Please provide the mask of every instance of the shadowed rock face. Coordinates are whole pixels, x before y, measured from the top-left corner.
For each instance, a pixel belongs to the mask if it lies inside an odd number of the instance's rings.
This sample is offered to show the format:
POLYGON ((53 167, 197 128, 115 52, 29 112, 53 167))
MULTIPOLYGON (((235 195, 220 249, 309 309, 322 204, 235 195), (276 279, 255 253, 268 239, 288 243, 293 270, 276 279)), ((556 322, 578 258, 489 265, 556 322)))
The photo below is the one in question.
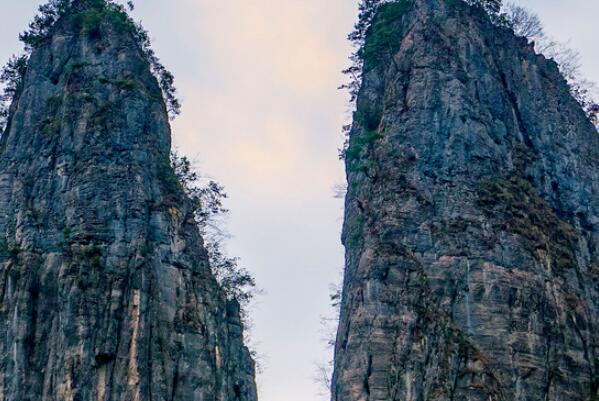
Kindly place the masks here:
POLYGON ((9 126, 0 141, 0 401, 63 400, 67 401, 232 400, 255 401, 254 364, 243 342, 238 304, 226 300, 213 277, 190 208, 169 167, 170 127, 160 89, 129 29, 108 17, 95 29, 86 28, 95 12, 82 5, 58 22, 48 39, 32 53, 22 92, 13 105, 9 126))
POLYGON ((366 46, 365 73, 346 158, 349 185, 343 238, 347 256, 340 325, 337 338, 333 396, 334 401, 399 400, 458 400, 584 401, 599 400, 599 135, 570 93, 555 64, 535 54, 531 46, 507 30, 492 26, 485 15, 459 1, 415 0, 383 7, 373 25, 366 46))

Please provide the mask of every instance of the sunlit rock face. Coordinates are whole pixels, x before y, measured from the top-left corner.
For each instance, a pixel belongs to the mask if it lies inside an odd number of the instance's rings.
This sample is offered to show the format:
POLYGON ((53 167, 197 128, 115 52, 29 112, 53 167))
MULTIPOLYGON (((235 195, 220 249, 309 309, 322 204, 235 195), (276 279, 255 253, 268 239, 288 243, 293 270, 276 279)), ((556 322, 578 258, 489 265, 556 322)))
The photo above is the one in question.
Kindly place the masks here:
POLYGON ((333 401, 400 400, 404 401, 447 400, 589 401, 599 399, 599 135, 572 96, 555 63, 535 54, 531 45, 506 29, 493 26, 486 15, 460 1, 418 0, 383 6, 369 33, 365 50, 365 72, 346 157, 349 184, 343 237, 347 257, 340 324, 337 336, 333 401))
POLYGON ((94 21, 98 1, 82 1, 53 27, 49 38, 34 50, 27 69, 23 89, 12 107, 8 127, 0 141, 0 401, 113 401, 188 400, 255 401, 254 364, 243 342, 238 304, 227 301, 211 273, 203 242, 196 228, 189 204, 174 178, 169 162, 170 132, 167 111, 157 82, 150 71, 148 61, 132 36, 132 28, 110 14, 94 21))

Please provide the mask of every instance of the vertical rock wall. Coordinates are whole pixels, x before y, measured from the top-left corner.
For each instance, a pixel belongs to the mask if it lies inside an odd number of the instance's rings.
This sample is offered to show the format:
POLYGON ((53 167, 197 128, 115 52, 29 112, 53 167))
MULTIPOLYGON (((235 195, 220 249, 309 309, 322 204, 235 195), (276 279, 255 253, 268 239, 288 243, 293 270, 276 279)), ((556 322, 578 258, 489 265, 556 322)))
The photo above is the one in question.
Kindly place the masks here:
POLYGON ((132 36, 132 29, 117 14, 97 12, 98 1, 82 1, 53 27, 49 38, 33 51, 20 95, 12 106, 8 128, 0 140, 0 401, 115 401, 186 400, 255 401, 254 364, 243 342, 238 304, 227 302, 211 273, 205 249, 185 197, 177 183, 169 163, 170 131, 167 113, 158 83, 150 71, 148 61, 132 36))
POLYGON ((399 401, 446 400, 591 401, 599 398, 599 135, 573 98, 555 63, 537 55, 525 39, 515 37, 509 30, 493 26, 484 13, 457 0, 403 0, 382 7, 370 30, 364 52, 365 72, 346 157, 349 186, 343 237, 347 256, 340 325, 337 337, 333 397, 335 401, 395 400, 399 401))

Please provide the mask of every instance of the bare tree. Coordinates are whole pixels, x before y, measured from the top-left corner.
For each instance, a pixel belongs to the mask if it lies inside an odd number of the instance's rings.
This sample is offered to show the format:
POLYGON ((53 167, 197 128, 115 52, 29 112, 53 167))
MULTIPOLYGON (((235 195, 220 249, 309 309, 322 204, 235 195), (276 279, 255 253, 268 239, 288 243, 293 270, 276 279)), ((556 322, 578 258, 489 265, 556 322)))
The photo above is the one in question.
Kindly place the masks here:
POLYGON ((502 0, 464 0, 467 4, 480 7, 486 11, 491 17, 497 16, 500 12, 502 7, 502 0))
POLYGON ((594 85, 584 78, 580 70, 581 66, 579 53, 571 48, 566 44, 557 41, 547 36, 539 17, 534 13, 525 8, 512 4, 507 4, 502 12, 503 18, 516 35, 526 38, 535 45, 535 50, 547 58, 555 61, 562 75, 566 80, 570 88, 570 93, 579 103, 592 123, 599 129, 599 105, 593 98, 594 85))
POLYGON ((535 41, 539 38, 544 36, 543 26, 538 15, 520 6, 518 6, 512 3, 508 3, 504 8, 504 12, 508 20, 511 24, 511 26, 517 36, 524 37, 535 41))
POLYGON ((325 363, 316 363, 316 370, 314 378, 314 382, 318 385, 319 391, 319 396, 326 397, 330 395, 332 380, 332 375, 333 363, 331 359, 325 363))
POLYGON ((347 193, 348 187, 347 183, 341 183, 343 184, 338 184, 334 185, 333 190, 333 195, 335 199, 344 199, 347 193))
POLYGON ((324 342, 327 352, 329 352, 330 358, 323 362, 315 363, 315 371, 314 380, 319 386, 320 391, 319 396, 328 396, 330 394, 334 364, 333 356, 336 343, 337 327, 338 329, 342 295, 341 284, 330 284, 330 300, 333 313, 332 316, 321 316, 321 325, 322 341, 324 342))

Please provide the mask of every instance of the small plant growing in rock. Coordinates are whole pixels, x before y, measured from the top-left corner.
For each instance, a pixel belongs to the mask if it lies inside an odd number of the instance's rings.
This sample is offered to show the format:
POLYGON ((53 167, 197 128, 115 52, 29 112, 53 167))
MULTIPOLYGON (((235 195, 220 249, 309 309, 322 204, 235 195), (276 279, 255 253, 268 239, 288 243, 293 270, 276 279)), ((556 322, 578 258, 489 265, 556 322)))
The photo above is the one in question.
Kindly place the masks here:
POLYGON ((102 263, 102 248, 96 245, 90 245, 82 248, 80 252, 80 256, 85 260, 89 261, 90 264, 94 267, 100 267, 102 263))
POLYGON ((0 258, 17 258, 21 252, 21 248, 17 245, 9 242, 6 236, 0 240, 0 258))

